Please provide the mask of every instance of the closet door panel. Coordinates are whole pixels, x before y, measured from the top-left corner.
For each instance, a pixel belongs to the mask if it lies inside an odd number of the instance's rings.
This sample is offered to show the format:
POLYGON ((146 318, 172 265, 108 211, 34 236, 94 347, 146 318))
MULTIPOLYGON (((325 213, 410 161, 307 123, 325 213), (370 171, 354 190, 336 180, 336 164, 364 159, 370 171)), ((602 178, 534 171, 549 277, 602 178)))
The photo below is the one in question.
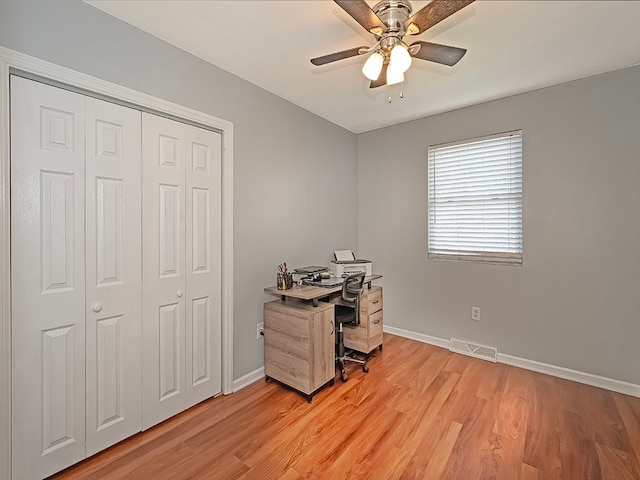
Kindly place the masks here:
POLYGON ((186 233, 187 255, 186 290, 187 294, 186 307, 186 384, 187 406, 191 406, 221 392, 221 267, 220 263, 221 249, 220 221, 221 217, 221 137, 218 133, 191 126, 186 126, 186 154, 187 158, 186 175, 186 233))
POLYGON ((80 95, 12 75, 11 80, 11 233, 12 332, 12 465, 14 478, 42 478, 85 458, 85 365, 84 202, 84 98, 80 95))
POLYGON ((141 430, 141 367, 141 187, 141 112, 92 98, 86 98, 86 264, 87 391, 86 395, 87 457, 141 430))
POLYGON ((185 236, 185 124, 144 113, 143 118, 143 223, 143 402, 143 428, 147 428, 183 410, 185 403, 185 236))
POLYGON ((165 401, 176 395, 180 395, 181 391, 180 385, 182 380, 182 372, 178 371, 183 362, 180 361, 180 357, 183 352, 180 343, 182 339, 182 335, 180 330, 183 325, 182 319, 181 303, 173 303, 175 304, 164 305, 159 307, 159 350, 161 353, 159 356, 159 401, 165 401))

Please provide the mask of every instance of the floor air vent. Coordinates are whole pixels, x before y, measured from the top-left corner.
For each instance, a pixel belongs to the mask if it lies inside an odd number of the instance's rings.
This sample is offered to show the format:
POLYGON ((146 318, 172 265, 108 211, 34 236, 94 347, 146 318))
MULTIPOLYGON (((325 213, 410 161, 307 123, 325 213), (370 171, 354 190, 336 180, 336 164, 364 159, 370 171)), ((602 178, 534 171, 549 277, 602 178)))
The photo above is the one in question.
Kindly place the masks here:
POLYGON ((450 338, 450 351, 490 361, 495 363, 497 360, 497 352, 496 348, 467 342, 458 339, 450 338))

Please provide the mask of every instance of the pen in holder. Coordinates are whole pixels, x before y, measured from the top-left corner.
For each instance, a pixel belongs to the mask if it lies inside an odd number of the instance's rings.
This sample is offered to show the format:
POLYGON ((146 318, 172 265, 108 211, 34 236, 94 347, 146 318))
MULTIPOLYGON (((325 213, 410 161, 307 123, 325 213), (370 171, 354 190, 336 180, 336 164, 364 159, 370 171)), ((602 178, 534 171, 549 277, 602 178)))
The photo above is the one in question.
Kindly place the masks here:
POLYGON ((292 275, 287 268, 286 263, 284 263, 280 265, 279 264, 278 268, 276 285, 278 290, 284 290, 289 289, 293 287, 293 280, 292 275))

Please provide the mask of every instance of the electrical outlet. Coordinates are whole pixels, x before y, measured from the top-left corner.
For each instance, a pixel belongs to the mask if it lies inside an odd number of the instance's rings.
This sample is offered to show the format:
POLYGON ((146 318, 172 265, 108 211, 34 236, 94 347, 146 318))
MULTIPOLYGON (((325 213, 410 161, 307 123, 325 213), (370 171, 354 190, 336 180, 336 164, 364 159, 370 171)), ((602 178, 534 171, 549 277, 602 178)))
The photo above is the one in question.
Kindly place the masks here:
POLYGON ((471 319, 474 321, 480 321, 480 307, 474 306, 472 306, 471 309, 471 319))
POLYGON ((257 324, 257 339, 260 339, 264 337, 264 323, 262 322, 257 324))

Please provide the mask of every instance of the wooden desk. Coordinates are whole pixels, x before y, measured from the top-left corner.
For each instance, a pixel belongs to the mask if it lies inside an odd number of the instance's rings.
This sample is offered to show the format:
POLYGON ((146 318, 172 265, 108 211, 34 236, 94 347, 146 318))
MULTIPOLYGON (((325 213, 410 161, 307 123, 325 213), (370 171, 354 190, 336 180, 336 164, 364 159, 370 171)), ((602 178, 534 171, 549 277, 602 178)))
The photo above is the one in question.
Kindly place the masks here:
MULTIPOLYGON (((264 351, 265 379, 269 381, 273 379, 285 384, 303 393, 309 402, 317 391, 328 384, 333 385, 334 379, 334 304, 340 302, 342 285, 331 287, 301 286, 295 285, 292 289, 278 290, 274 285, 263 290, 282 299, 264 303, 264 351), (319 302, 320 297, 328 301, 319 302)), ((355 328, 346 328, 344 334, 345 347, 367 354, 377 347, 382 350, 383 331, 382 314, 382 288, 378 286, 371 286, 371 281, 381 278, 381 274, 364 277, 368 288, 364 290, 360 308, 360 324, 355 328)))
MULTIPOLYGON (((293 288, 284 290, 277 289, 276 285, 264 288, 264 292, 274 295, 280 296, 283 301, 287 297, 295 298, 308 301, 311 300, 314 307, 317 307, 319 298, 326 297, 333 293, 341 291, 342 287, 340 284, 333 287, 322 287, 306 285, 299 286, 296 283, 293 288)), ((382 278, 382 275, 374 274, 365 277, 365 282, 370 290, 371 287, 371 282, 380 278, 382 278)))

